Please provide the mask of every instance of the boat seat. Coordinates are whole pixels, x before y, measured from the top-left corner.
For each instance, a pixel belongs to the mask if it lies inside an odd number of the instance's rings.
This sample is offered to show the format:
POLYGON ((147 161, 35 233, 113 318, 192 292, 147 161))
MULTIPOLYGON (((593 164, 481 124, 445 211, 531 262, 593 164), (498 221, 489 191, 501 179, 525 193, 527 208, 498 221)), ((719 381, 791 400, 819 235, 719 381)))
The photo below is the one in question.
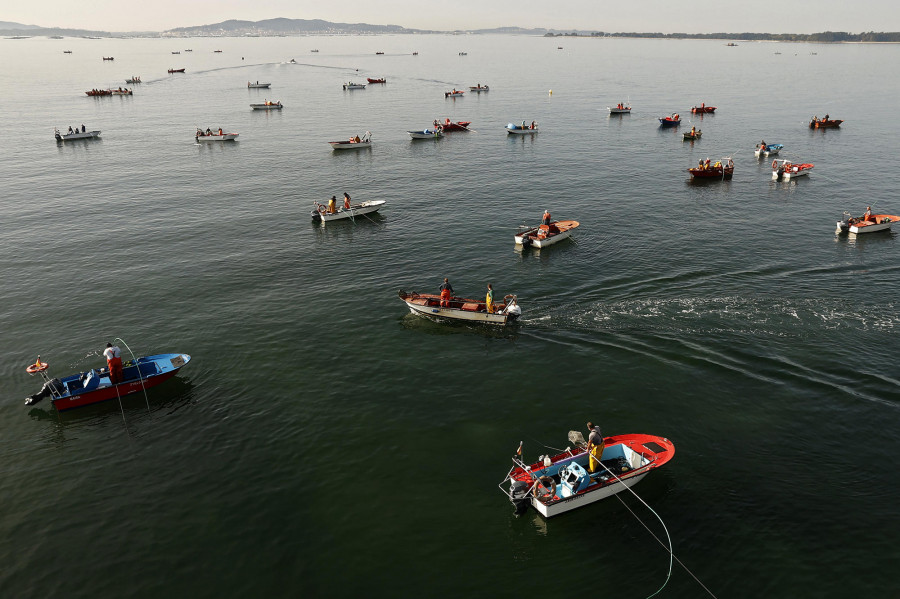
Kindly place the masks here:
POLYGON ((471 312, 479 311, 479 304, 477 303, 472 302, 462 303, 461 309, 465 311, 473 311, 471 312))
POLYGON ((426 298, 415 298, 417 299, 412 299, 408 302, 418 305, 424 305, 422 306, 428 305, 428 299, 426 298))

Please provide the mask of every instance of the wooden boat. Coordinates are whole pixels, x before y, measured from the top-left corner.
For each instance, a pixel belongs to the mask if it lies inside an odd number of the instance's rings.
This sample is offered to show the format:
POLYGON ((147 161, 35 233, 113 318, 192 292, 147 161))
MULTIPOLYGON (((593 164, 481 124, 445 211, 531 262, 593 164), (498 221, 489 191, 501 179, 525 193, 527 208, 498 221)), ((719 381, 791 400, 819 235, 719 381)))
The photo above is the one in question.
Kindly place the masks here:
POLYGON ((365 89, 366 85, 367 84, 362 84, 350 82, 343 84, 343 90, 365 89))
POLYGON ((213 132, 209 134, 204 133, 201 129, 197 129, 195 136, 195 140, 199 143, 203 143, 225 141, 233 141, 240 135, 237 133, 224 133, 222 129, 219 129, 218 132, 213 132))
POLYGON ((267 101, 260 104, 250 104, 250 107, 254 110, 282 110, 283 106, 280 101, 276 102, 271 102, 267 101))
POLYGON ((425 129, 421 131, 407 131, 407 132, 413 140, 424 139, 437 139, 443 137, 443 130, 439 125, 437 128, 429 129, 425 129))
POLYGON ((460 90, 453 89, 453 90, 449 92, 445 92, 445 98, 452 97, 459 97, 463 96, 465 92, 460 90))
POLYGON ((384 78, 367 78, 367 82, 370 84, 382 84, 386 83, 386 79, 384 78))
POLYGON ((125 88, 121 88, 115 89, 110 88, 108 91, 113 95, 133 95, 133 91, 125 88))
POLYGON ((45 382, 43 390, 26 398, 26 405, 33 405, 46 397, 50 397, 53 405, 60 411, 98 403, 136 393, 156 386, 172 377, 192 359, 190 355, 177 353, 146 356, 123 364, 123 381, 115 384, 110 381, 108 368, 93 369, 59 379, 51 379, 47 374, 48 365, 44 363, 29 365, 27 372, 40 374, 45 382))
POLYGON ((661 127, 672 127, 680 125, 680 115, 674 112, 671 116, 663 117, 658 118, 661 127))
POLYGON ((180 55, 181 52, 179 51, 173 51, 170 53, 174 55, 176 54, 180 55))
POLYGON ((620 103, 615 107, 608 107, 609 114, 630 114, 632 109, 629 103, 620 103))
POLYGON ((469 86, 469 91, 476 93, 487 92, 490 90, 489 86, 485 85, 486 86, 482 86, 479 84, 476 86, 469 86))
POLYGON ((814 167, 814 164, 804 163, 794 163, 788 160, 779 160, 775 159, 772 163, 772 167, 773 171, 772 176, 773 180, 789 179, 808 175, 814 167))
POLYGON ((707 114, 714 113, 717 107, 711 106, 706 106, 705 103, 698 106, 693 106, 691 109, 691 113, 696 114, 707 114))
POLYGON ((433 122, 434 128, 441 127, 444 133, 455 131, 469 131, 468 126, 472 123, 469 121, 464 121, 452 122, 448 117, 442 122, 436 119, 433 122))
POLYGON ((424 294, 413 292, 408 292, 401 290, 398 294, 401 300, 405 302, 411 313, 435 320, 442 321, 454 321, 498 325, 506 325, 516 320, 521 314, 521 309, 517 303, 517 298, 514 294, 505 296, 502 303, 494 304, 494 313, 488 313, 485 302, 466 298, 452 297, 442 307, 440 295, 436 294, 424 294))
POLYGON ((375 200, 353 205, 349 208, 340 207, 333 213, 327 212, 327 205, 314 202, 314 208, 310 213, 312 220, 324 223, 336 220, 349 219, 355 219, 355 217, 371 213, 376 212, 386 203, 384 200, 375 200))
POLYGON ((382 51, 376 51, 375 54, 378 55, 383 55, 386 54, 382 51))
POLYGON ((134 76, 130 79, 126 79, 126 83, 131 84, 142 83, 140 76, 134 76))
POLYGON ((93 97, 104 96, 111 96, 112 94, 111 90, 106 90, 95 89, 84 92, 89 96, 93 97))
POLYGON ((562 221, 551 221, 549 225, 540 225, 532 227, 522 227, 516 233, 514 237, 515 244, 525 247, 532 246, 538 248, 542 248, 556 243, 570 237, 573 230, 579 226, 580 222, 572 220, 564 220, 562 221))
POLYGON ((113 61, 114 59, 114 57, 102 57, 102 60, 105 61, 113 61))
POLYGON ((180 69, 168 69, 168 73, 170 74, 177 73, 184 73, 186 69, 182 68, 180 69))
POLYGON ((72 54, 72 51, 70 50, 66 50, 62 52, 65 54, 72 54))
POLYGON ((58 141, 67 141, 83 139, 89 139, 98 138, 101 132, 99 130, 93 131, 87 131, 83 132, 79 131, 65 134, 61 134, 59 130, 55 128, 54 133, 55 139, 58 141))
POLYGON ((224 51, 220 50, 214 50, 213 53, 221 53, 224 51))
POLYGON ((688 132, 683 132, 683 141, 692 141, 699 140, 702 136, 702 131, 697 129, 694 133, 688 132))
POLYGON ((761 144, 757 144, 754 154, 757 158, 764 157, 771 155, 777 155, 780 151, 784 147, 783 144, 765 144, 765 147, 761 144))
POLYGON ((247 87, 251 89, 256 89, 269 88, 271 84, 272 83, 261 83, 257 81, 258 82, 254 83, 248 82, 247 87))
POLYGON ((868 216, 852 217, 849 212, 844 212, 842 220, 837 222, 838 231, 841 232, 857 234, 889 230, 893 224, 900 221, 900 216, 887 214, 871 214, 868 216))
POLYGON ((538 131, 538 124, 534 121, 532 121, 531 125, 526 125, 525 120, 521 126, 509 122, 506 128, 508 134, 521 135, 536 134, 538 131))
POLYGON ((613 495, 640 482, 649 472, 664 465, 674 457, 674 444, 665 437, 643 434, 628 434, 606 437, 599 465, 594 473, 589 472, 589 458, 581 432, 571 431, 568 439, 575 446, 553 456, 543 456, 536 462, 527 464, 517 456, 513 458, 513 466, 499 486, 514 505, 517 513, 524 513, 530 506, 547 518, 590 504, 613 495))
POLYGON ((818 119, 817 117, 813 117, 809 124, 809 128, 839 128, 844 121, 842 120, 829 120, 827 114, 825 119, 818 119))
POLYGON ((327 142, 332 146, 333 150, 357 150, 371 147, 371 133, 367 130, 362 137, 356 136, 347 141, 333 141, 327 142))
POLYGON ((713 164, 708 164, 708 160, 700 166, 688 169, 693 179, 722 179, 726 180, 732 178, 734 170, 734 164, 732 158, 724 158, 720 161, 717 161, 713 164))

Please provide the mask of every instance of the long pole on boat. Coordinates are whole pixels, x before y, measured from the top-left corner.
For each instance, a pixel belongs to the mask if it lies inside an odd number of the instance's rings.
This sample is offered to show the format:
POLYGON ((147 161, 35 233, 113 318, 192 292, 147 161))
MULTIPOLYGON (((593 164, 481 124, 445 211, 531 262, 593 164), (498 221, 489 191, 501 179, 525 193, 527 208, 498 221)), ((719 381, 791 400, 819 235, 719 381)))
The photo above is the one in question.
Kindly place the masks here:
MULTIPOLYGON (((150 411, 149 400, 146 389, 140 369, 137 358, 135 357, 134 353, 123 339, 117 337, 113 340, 122 342, 126 347, 132 356, 132 360, 137 370, 141 384, 143 392, 145 396, 145 400, 149 415, 150 411)), ((121 399, 120 402, 121 405, 121 399)))

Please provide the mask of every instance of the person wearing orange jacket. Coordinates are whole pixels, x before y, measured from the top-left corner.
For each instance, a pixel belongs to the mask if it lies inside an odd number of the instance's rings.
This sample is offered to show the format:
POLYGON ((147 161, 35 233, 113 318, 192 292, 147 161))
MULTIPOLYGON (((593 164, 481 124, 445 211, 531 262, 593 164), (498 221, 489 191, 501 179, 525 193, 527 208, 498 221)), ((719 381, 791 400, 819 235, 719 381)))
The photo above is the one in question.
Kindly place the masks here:
POLYGON ((449 307, 449 302, 453 292, 453 289, 449 282, 448 278, 445 277, 441 286, 440 287, 440 303, 441 307, 449 307))

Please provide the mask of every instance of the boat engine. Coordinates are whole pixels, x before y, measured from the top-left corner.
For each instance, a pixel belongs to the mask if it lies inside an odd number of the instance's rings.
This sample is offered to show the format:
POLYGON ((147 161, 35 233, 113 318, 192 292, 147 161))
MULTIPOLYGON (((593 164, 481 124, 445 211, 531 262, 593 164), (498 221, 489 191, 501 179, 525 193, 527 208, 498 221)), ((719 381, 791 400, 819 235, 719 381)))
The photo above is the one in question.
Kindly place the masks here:
POLYGON ((842 215, 842 217, 838 225, 840 230, 844 232, 849 231, 851 217, 850 213, 845 211, 842 215))
POLYGON ((530 486, 527 482, 516 480, 512 480, 510 487, 510 499, 515 508, 515 513, 517 516, 523 514, 528 508, 530 501, 530 492, 529 494, 530 486))

